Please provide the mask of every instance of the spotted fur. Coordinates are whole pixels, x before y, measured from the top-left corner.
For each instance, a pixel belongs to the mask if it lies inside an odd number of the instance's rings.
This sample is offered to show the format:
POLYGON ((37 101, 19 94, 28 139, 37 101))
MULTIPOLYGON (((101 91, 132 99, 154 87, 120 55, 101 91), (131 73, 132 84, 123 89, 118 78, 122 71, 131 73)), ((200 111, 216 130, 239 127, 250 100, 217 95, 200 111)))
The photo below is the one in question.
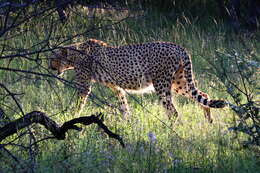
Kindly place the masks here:
POLYGON ((91 39, 86 42, 63 47, 53 53, 50 59, 50 68, 56 70, 60 73, 70 69, 75 69, 76 75, 77 86, 79 93, 83 100, 81 107, 82 109, 91 90, 91 82, 99 82, 111 88, 116 94, 119 99, 121 105, 121 109, 124 115, 128 114, 129 110, 125 94, 126 91, 134 91, 144 89, 152 85, 154 89, 167 112, 168 116, 174 115, 177 116, 177 112, 173 104, 172 98, 173 90, 178 94, 180 94, 199 102, 204 110, 206 117, 211 123, 210 108, 222 108, 225 106, 225 102, 221 100, 211 100, 208 95, 204 93, 195 87, 192 70, 192 63, 189 55, 183 47, 170 42, 154 42, 121 46, 117 47, 112 47, 103 42, 98 40, 91 39))

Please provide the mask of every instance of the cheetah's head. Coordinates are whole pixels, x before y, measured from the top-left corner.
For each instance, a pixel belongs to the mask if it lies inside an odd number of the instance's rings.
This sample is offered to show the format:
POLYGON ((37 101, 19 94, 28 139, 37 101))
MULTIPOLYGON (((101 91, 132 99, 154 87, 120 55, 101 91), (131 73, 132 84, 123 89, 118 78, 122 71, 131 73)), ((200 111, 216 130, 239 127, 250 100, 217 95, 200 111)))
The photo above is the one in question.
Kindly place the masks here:
POLYGON ((71 69, 73 69, 72 63, 69 62, 68 57, 68 52, 69 50, 65 48, 60 48, 60 49, 53 51, 49 59, 49 68, 53 70, 56 70, 58 73, 58 75, 62 75, 64 71, 71 69))

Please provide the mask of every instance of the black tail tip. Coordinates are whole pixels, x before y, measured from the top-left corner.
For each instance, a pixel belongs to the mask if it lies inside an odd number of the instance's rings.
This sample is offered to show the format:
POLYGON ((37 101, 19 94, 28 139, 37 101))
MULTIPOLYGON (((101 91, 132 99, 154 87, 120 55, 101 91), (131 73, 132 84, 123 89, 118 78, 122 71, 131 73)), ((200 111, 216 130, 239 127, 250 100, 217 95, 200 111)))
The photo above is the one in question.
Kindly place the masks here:
POLYGON ((226 106, 226 102, 222 100, 211 100, 209 104, 209 107, 216 108, 224 108, 226 106))

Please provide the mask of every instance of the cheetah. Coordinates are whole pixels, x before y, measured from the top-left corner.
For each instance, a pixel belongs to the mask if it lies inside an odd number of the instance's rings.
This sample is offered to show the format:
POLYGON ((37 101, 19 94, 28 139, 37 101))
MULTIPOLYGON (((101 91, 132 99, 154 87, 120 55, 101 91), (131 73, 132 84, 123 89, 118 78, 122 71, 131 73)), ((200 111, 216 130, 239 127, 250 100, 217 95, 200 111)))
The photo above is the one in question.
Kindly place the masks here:
POLYGON ((118 97, 120 104, 120 110, 125 118, 129 113, 129 109, 126 97, 126 92, 140 90, 152 86, 170 119, 173 116, 177 117, 178 113, 173 104, 173 91, 196 101, 200 104, 204 111, 205 116, 209 122, 213 121, 210 114, 210 108, 222 108, 226 106, 225 101, 221 100, 211 100, 208 95, 196 88, 193 77, 192 68, 192 64, 190 56, 184 48, 174 43, 168 42, 153 42, 112 47, 101 41, 93 39, 90 39, 82 43, 73 44, 68 46, 62 47, 54 51, 50 57, 49 68, 56 71, 60 74, 67 70, 71 69, 75 70, 76 85, 80 98, 80 104, 79 109, 82 110, 91 91, 91 83, 96 82, 100 83, 112 89, 118 97))

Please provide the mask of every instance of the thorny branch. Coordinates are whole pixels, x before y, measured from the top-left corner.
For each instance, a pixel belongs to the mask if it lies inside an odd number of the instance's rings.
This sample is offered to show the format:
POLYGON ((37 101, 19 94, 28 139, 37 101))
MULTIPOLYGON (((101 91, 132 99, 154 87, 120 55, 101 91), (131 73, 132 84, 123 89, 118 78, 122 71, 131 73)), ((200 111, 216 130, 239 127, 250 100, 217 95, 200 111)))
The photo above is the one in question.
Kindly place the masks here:
POLYGON ((253 98, 258 94, 254 94, 257 87, 257 82, 258 78, 257 76, 257 72, 260 68, 260 64, 256 61, 248 60, 246 56, 239 58, 240 55, 235 51, 230 54, 226 53, 216 52, 217 58, 215 58, 215 63, 208 61, 209 64, 213 67, 215 75, 223 85, 227 92, 232 98, 236 104, 229 103, 231 102, 226 102, 233 111, 238 119, 238 124, 234 125, 234 127, 230 127, 229 129, 237 132, 241 132, 248 135, 248 140, 244 142, 244 146, 253 145, 260 146, 260 122, 259 111, 260 113, 259 103, 260 102, 253 98), (224 63, 224 61, 233 64, 230 66, 224 63))

